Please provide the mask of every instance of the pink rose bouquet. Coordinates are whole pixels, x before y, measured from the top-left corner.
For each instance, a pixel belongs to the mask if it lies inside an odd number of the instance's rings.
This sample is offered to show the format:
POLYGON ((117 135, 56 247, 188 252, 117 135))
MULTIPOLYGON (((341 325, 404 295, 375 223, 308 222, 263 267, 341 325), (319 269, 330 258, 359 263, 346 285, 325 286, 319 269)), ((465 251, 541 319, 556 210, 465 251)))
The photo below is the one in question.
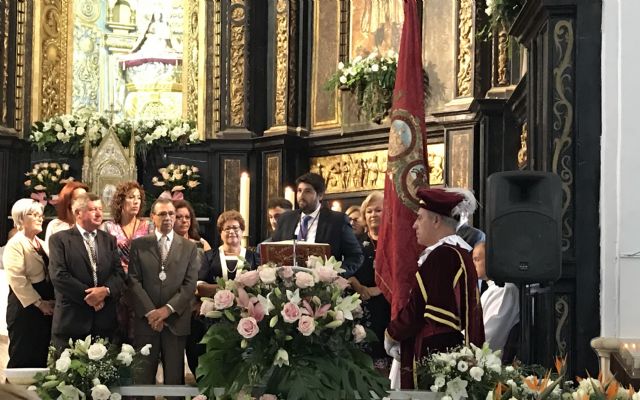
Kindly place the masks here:
POLYGON ((375 372, 371 359, 361 349, 359 343, 365 341, 368 336, 367 331, 355 321, 361 301, 358 294, 345 293, 348 283, 342 276, 341 261, 310 256, 307 268, 281 267, 273 264, 263 265, 256 270, 239 273, 233 281, 218 280, 218 290, 213 299, 203 298, 203 314, 214 322, 201 342, 206 345, 206 353, 201 357, 197 374, 201 392, 212 398, 213 388, 222 387, 232 399, 239 393, 249 393, 258 398, 260 394, 269 393, 281 398, 301 398, 310 399, 341 398, 344 393, 360 393, 361 398, 370 398, 370 389, 382 397, 389 381, 375 372), (259 395, 253 389, 256 385, 265 388, 259 395))

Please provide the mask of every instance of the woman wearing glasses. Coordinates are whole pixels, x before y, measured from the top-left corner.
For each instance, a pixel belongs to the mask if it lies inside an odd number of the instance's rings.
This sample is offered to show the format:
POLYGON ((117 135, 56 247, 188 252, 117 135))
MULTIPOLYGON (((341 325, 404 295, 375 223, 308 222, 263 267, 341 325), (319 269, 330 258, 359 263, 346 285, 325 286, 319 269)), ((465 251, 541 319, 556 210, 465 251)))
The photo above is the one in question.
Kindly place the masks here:
POLYGON ((18 231, 8 242, 3 253, 3 261, 10 289, 7 308, 7 321, 9 336, 9 360, 7 368, 29 368, 46 367, 51 331, 52 317, 54 309, 54 291, 48 273, 48 250, 46 244, 36 235, 42 232, 43 214, 43 205, 32 199, 20 199, 13 206, 11 211, 14 224, 18 231))
MULTIPOLYGON (((258 260, 256 253, 241 246, 241 242, 245 226, 245 222, 239 211, 229 210, 221 214, 217 221, 217 227, 223 243, 220 247, 206 252, 199 273, 196 296, 213 298, 217 289, 216 279, 220 278, 232 280, 236 277, 238 270, 253 270, 257 268, 258 260)), ((207 327, 199 332, 193 329, 188 341, 187 347, 193 346, 191 351, 186 351, 190 369, 195 373, 198 361, 198 356, 204 353, 204 345, 198 345, 207 327)))
POLYGON ((211 250, 211 247, 207 241, 200 236, 199 232, 199 228, 194 209, 188 201, 184 200, 175 200, 173 203, 176 209, 176 220, 174 226, 174 230, 177 234, 195 242, 198 248, 205 252, 211 250))

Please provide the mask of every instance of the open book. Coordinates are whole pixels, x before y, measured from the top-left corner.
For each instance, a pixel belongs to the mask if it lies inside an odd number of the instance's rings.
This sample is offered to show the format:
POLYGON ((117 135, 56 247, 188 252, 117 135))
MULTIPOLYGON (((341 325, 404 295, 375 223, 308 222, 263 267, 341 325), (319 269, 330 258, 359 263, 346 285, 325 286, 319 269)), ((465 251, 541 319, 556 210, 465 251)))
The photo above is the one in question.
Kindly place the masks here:
MULTIPOLYGON (((287 241, 260 243, 260 248, 261 262, 264 263, 272 262, 281 265, 293 265, 293 252, 294 244, 292 239, 287 241)), ((329 258, 331 255, 330 245, 325 243, 309 243, 302 241, 296 241, 295 245, 296 251, 297 266, 306 266, 306 261, 310 255, 329 258)))

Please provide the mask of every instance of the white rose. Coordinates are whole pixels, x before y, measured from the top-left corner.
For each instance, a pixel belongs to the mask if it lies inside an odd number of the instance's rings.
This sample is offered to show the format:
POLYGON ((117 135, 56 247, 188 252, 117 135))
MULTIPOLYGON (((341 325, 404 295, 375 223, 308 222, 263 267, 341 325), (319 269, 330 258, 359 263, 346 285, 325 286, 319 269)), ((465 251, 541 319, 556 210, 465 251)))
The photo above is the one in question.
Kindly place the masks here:
POLYGON ((67 372, 71 364, 71 359, 68 357, 60 357, 56 362, 55 366, 56 370, 57 370, 63 373, 67 372))
POLYGON ((439 376, 435 378, 434 385, 439 388, 444 386, 446 382, 444 377, 443 376, 439 376))
POLYGON ((344 65, 345 66, 343 62, 339 62, 338 65, 338 69, 340 70, 344 69, 344 65))
POLYGON ((126 352, 122 352, 117 355, 117 360, 121 362, 123 365, 128 366, 130 365, 133 360, 133 359, 132 355, 126 352))
POLYGON ((104 385, 100 384, 93 387, 91 391, 91 396, 93 400, 109 400, 111 393, 108 388, 104 385))
POLYGON ((340 83, 345 84, 347 83, 347 77, 343 75, 341 77, 340 75, 339 81, 340 83))
POLYGON ((103 344, 99 343, 93 343, 89 348, 87 352, 89 359, 94 360, 100 360, 106 355, 107 351, 106 347, 103 344))
POLYGON ((150 350, 152 346, 151 344, 146 344, 140 351, 141 354, 145 356, 148 356, 150 354, 150 350))
POLYGON ((266 284, 271 284, 275 282, 276 282, 276 276, 277 278, 276 272, 278 271, 274 268, 270 268, 266 267, 268 268, 262 268, 259 272, 259 276, 261 281, 266 284))
POLYGON ((131 354, 129 355, 134 355, 135 353, 135 349, 131 345, 124 343, 126 344, 122 344, 121 348, 121 352, 131 354))
POLYGON ((471 368, 469 372, 472 378, 477 381, 480 382, 484 374, 484 370, 482 368, 475 366, 471 368))
POLYGON ((359 343, 363 341, 366 337, 366 332, 363 326, 359 324, 356 324, 352 330, 352 333, 354 337, 354 341, 355 343, 359 343))
POLYGON ((371 66, 371 70, 374 72, 378 72, 379 70, 379 66, 378 64, 374 64, 371 66))

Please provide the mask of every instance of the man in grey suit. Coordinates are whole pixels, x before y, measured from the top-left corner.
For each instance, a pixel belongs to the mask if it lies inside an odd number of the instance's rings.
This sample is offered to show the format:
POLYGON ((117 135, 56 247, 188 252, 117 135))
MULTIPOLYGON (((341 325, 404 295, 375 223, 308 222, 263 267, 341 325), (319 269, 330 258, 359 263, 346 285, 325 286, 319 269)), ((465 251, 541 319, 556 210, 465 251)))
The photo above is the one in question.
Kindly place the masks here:
POLYGON ((184 385, 184 353, 186 340, 190 332, 191 307, 194 300, 198 269, 197 259, 197 251, 195 243, 177 235, 172 231, 175 220, 175 208, 170 199, 158 199, 152 206, 151 215, 156 229, 154 233, 134 240, 131 245, 129 271, 130 286, 133 296, 135 315, 135 333, 134 345, 138 348, 151 343, 150 354, 145 365, 136 376, 136 384, 154 384, 158 360, 161 359, 164 367, 164 383, 170 385, 184 385))

